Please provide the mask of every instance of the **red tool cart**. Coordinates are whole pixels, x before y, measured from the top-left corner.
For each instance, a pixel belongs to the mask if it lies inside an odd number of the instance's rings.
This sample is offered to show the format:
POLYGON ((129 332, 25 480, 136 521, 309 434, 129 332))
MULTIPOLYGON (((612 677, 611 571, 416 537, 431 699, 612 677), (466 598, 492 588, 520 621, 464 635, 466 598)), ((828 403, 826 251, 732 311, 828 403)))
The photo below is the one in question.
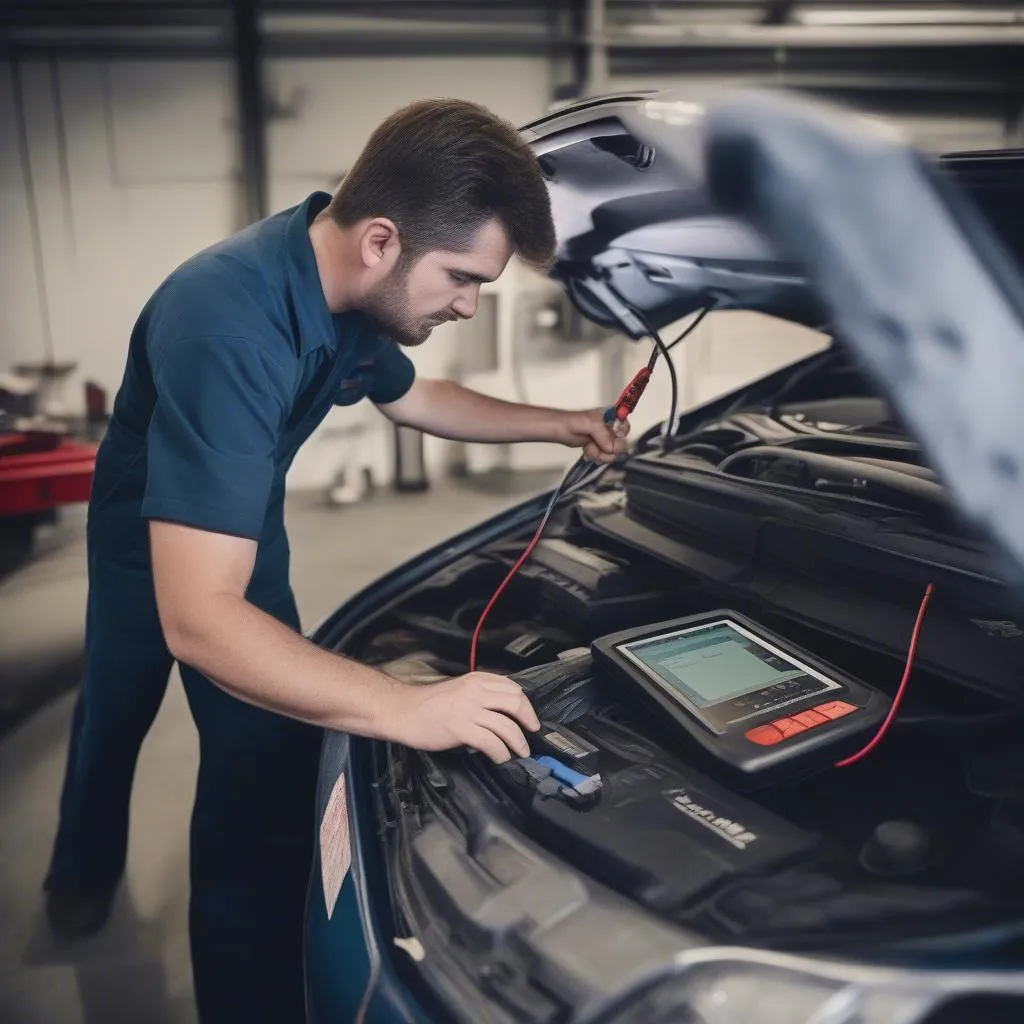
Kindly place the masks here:
POLYGON ((88 501, 95 462, 96 446, 46 431, 0 434, 0 571, 20 561, 30 550, 34 528, 39 522, 52 516, 60 506, 88 501))

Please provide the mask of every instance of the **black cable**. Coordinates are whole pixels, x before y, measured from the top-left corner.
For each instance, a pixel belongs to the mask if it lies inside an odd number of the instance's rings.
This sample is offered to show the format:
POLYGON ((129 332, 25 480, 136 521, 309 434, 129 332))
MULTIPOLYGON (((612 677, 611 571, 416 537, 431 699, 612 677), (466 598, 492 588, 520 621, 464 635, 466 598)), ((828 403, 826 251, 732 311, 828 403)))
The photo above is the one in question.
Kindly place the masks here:
MULTIPOLYGON (((663 435, 666 449, 670 444, 670 440, 673 434, 678 407, 679 389, 677 371, 671 358, 669 350, 658 332, 635 307, 630 304, 609 282, 607 287, 632 314, 641 325, 648 336, 655 342, 656 350, 652 353, 648 363, 648 369, 653 371, 658 355, 662 355, 666 364, 670 375, 671 391, 670 412, 663 435)), ((696 327, 713 306, 709 306, 702 313, 672 344, 678 344, 696 327)))
MULTIPOLYGON (((590 474, 595 470, 586 457, 581 455, 564 474, 553 491, 536 530, 526 548, 492 596, 481 614, 472 638, 470 650, 470 670, 476 671, 479 638, 488 615, 514 575, 533 552, 560 500, 572 494, 586 483, 592 482, 590 474)), ((619 299, 633 314, 656 345, 648 363, 648 369, 653 371, 658 355, 662 355, 669 371, 671 384, 671 401, 670 412, 665 431, 665 447, 669 447, 669 439, 672 434, 678 406, 678 377, 668 348, 658 333, 637 310, 633 309, 623 298, 615 293, 619 299)), ((697 326, 706 311, 672 344, 676 344, 697 326)), ((594 478, 607 467, 598 467, 594 478)))
POLYGON ((684 329, 680 335, 667 346, 667 350, 670 351, 691 335, 705 318, 715 307, 715 303, 712 303, 702 309, 696 318, 684 329))
POLYGON ((678 385, 676 369, 670 355, 671 350, 688 338, 697 328, 714 307, 713 302, 701 310, 695 319, 668 345, 664 345, 658 334, 634 309, 634 313, 649 332, 656 344, 647 368, 653 371, 658 354, 662 354, 668 366, 672 383, 672 394, 670 414, 665 433, 665 448, 669 447, 674 434, 678 399, 678 385))
POLYGON ((670 375, 671 390, 670 411, 664 433, 666 447, 673 433, 678 407, 678 396, 679 392, 677 372, 668 349, 658 332, 653 327, 636 309, 630 309, 633 314, 641 324, 651 339, 655 342, 656 348, 649 361, 648 368, 653 370, 658 354, 662 356, 670 375))
POLYGON ((780 408, 799 385, 807 378, 815 373, 824 365, 836 357, 836 349, 830 348, 823 352, 811 356, 806 364, 799 369, 788 379, 784 383, 781 389, 773 397, 770 412, 772 417, 778 417, 780 408))

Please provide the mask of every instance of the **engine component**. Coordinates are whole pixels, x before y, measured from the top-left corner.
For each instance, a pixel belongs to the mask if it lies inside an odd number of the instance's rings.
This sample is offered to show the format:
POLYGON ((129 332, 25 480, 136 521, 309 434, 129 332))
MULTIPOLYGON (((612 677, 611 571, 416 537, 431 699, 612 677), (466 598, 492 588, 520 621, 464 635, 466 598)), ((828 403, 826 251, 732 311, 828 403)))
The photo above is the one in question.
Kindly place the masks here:
MULTIPOLYGON (((629 728, 588 713, 578 720, 574 731, 598 750, 604 766, 600 789, 583 798, 566 789, 565 781, 583 781, 563 770, 549 775, 549 758, 530 759, 534 770, 524 771, 525 760, 501 766, 502 774, 519 788, 528 830, 550 849, 603 882, 651 909, 724 941, 767 942, 794 949, 818 946, 825 935, 835 947, 855 947, 862 942, 891 944, 911 953, 916 941, 932 942, 937 922, 950 934, 986 926, 999 917, 1000 909, 986 894, 953 885, 930 886, 866 883, 849 873, 849 863, 816 833, 799 827, 772 811, 720 785, 634 735, 629 728)), ((935 845, 926 831, 910 821, 892 820, 875 830, 871 867, 922 869, 933 859, 935 845)))
POLYGON ((428 684, 438 682, 448 677, 451 674, 440 671, 430 652, 417 652, 380 665, 381 669, 392 677, 408 684, 428 684))
MULTIPOLYGON (((574 636, 557 626, 518 622, 493 626, 480 636, 480 648, 490 669, 500 671, 517 671, 532 663, 553 660, 561 650, 574 646, 574 636)), ((458 611, 449 617, 408 610, 395 612, 397 620, 406 628, 413 631, 438 654, 448 660, 465 664, 470 648, 472 629, 463 624, 458 611)))
POLYGON ((860 863, 870 874, 893 877, 914 874, 926 868, 934 858, 934 843, 928 831, 913 821, 905 820, 893 820, 879 824, 861 851, 860 863))
POLYGON ((756 805, 721 788, 696 772, 652 763, 630 766, 601 775, 605 783, 598 802, 591 810, 582 813, 560 802, 536 798, 531 809, 531 825, 554 850, 584 866, 590 873, 657 910, 674 915, 731 879, 764 874, 791 862, 812 857, 818 844, 817 837, 788 823, 756 805))
POLYGON ((585 776, 594 776, 598 771, 598 751, 595 746, 565 726, 542 721, 540 731, 530 736, 531 748, 539 754, 546 755, 559 759, 575 771, 585 776))
POLYGON ((572 721, 587 710, 591 709, 597 697, 593 662, 589 650, 583 649, 573 657, 571 652, 564 652, 558 661, 534 667, 519 673, 513 677, 523 688, 528 695, 535 710, 542 719, 563 724, 572 721))
MULTIPOLYGON (((663 613, 670 598, 666 590, 650 583, 646 574, 637 573, 629 563, 606 552, 583 547, 560 538, 542 539, 512 582, 510 593, 513 598, 523 598, 528 594, 531 607, 536 608, 539 617, 552 616, 588 636, 644 621, 663 613)), ((511 564, 504 553, 495 553, 503 566, 511 564)))

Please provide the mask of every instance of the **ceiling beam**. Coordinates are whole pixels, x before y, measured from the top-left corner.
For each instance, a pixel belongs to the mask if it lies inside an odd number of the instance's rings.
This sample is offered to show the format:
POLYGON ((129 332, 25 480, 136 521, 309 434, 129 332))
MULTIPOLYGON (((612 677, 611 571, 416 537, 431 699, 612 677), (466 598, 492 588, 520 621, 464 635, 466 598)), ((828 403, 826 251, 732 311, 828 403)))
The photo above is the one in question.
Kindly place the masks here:
MULTIPOLYGON (((841 52, 859 49, 969 50, 984 47, 1016 52, 1024 64, 1024 6, 995 9, 992 4, 923 9, 901 0, 903 22, 893 21, 893 4, 856 5, 744 3, 631 4, 616 0, 570 0, 542 4, 497 0, 482 2, 387 0, 364 3, 262 0, 259 21, 268 51, 280 55, 341 56, 356 52, 402 55, 414 53, 607 53, 610 61, 617 54, 699 54, 708 51, 743 50, 758 52, 817 50, 841 52), (838 19, 888 13, 886 23, 840 24, 838 19), (589 21, 581 26, 580 11, 590 12, 589 21), (959 23, 970 14, 977 23, 959 23)), ((136 45, 139 52, 231 52, 231 7, 225 0, 179 0, 175 3, 103 0, 90 2, 4 0, 0 5, 0 45, 45 51, 126 52, 136 45)))

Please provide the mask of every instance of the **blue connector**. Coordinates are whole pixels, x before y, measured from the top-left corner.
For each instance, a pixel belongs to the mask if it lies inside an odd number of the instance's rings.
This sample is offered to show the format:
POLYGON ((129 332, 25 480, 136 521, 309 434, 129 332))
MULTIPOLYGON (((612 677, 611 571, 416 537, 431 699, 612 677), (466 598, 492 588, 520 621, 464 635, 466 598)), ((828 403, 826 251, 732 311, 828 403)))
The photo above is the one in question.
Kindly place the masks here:
POLYGON ((600 789, 602 784, 599 776, 587 776, 573 770, 555 758, 545 755, 535 759, 537 763, 549 769, 556 780, 571 788, 581 795, 588 795, 600 789))

